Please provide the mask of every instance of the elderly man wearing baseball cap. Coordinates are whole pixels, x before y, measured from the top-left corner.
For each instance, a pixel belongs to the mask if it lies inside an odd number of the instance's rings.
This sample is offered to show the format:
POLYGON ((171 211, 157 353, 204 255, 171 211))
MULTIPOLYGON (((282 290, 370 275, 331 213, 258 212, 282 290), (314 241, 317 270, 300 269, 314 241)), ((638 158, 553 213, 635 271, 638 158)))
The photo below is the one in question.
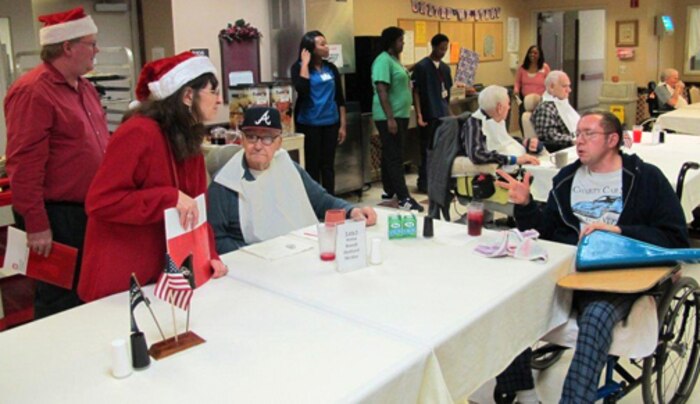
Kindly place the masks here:
POLYGON ((245 113, 242 129, 244 133, 242 142, 243 150, 234 155, 218 172, 208 190, 208 219, 215 232, 217 251, 221 254, 236 250, 242 246, 270 239, 316 223, 323 218, 327 209, 344 209, 348 218, 366 221, 367 225, 373 225, 376 221, 376 212, 370 207, 355 207, 343 200, 328 194, 322 186, 314 181, 301 166, 292 161, 287 152, 281 148, 281 126, 279 112, 273 108, 249 108, 245 113))
MULTIPOLYGON (((38 20, 44 24, 39 33, 42 63, 21 77, 12 85, 4 102, 7 130, 7 168, 13 193, 13 211, 17 226, 26 230, 29 249, 45 257, 50 254, 53 240, 82 250, 87 220, 84 203, 88 188, 103 158, 109 136, 107 124, 97 91, 82 75, 92 70, 95 56, 99 51, 96 37, 98 30, 91 17, 79 7, 68 11, 40 16, 38 20)), ((67 279, 74 278, 74 287, 70 290, 42 282, 37 282, 34 308, 35 318, 41 318, 78 305, 80 301, 75 292, 81 265, 79 260, 73 274, 65 274, 67 279)))

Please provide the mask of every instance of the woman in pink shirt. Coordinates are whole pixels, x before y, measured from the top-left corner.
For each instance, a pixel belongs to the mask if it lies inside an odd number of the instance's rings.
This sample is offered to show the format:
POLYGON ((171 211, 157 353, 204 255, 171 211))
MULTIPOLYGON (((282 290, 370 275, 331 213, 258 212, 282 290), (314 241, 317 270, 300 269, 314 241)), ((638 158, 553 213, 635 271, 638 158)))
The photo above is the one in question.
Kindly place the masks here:
MULTIPOLYGON (((534 93, 541 95, 546 91, 544 82, 546 77, 550 72, 550 68, 545 62, 544 55, 540 47, 536 45, 533 45, 528 48, 527 55, 522 64, 518 69, 515 76, 514 91, 523 102, 526 95, 534 93)), ((519 108, 520 116, 522 116, 524 109, 524 103, 520 103, 519 108)), ((522 129, 522 123, 519 118, 520 126, 522 129)))

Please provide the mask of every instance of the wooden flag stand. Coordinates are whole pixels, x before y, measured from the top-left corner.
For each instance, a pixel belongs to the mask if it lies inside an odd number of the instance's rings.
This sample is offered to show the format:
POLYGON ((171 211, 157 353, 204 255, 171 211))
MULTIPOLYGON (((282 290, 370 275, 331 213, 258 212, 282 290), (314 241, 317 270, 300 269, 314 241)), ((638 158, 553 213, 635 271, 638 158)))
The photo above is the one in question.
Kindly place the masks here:
POLYGON ((149 353, 154 359, 159 360, 195 346, 205 343, 206 341, 195 333, 191 331, 186 332, 153 344, 149 349, 149 353))

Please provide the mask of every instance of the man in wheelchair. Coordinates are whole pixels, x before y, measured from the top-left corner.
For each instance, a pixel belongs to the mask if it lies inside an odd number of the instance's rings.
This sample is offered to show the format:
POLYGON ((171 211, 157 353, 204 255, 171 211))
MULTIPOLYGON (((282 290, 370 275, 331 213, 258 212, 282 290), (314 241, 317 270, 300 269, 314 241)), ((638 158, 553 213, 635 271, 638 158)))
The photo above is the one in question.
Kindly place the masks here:
POLYGON ((510 100, 507 90, 501 86, 491 85, 480 92, 478 98, 479 110, 473 113, 464 123, 460 132, 460 155, 466 155, 475 164, 485 164, 494 163, 507 167, 517 165, 530 164, 539 165, 539 160, 533 154, 541 152, 543 147, 536 138, 526 139, 525 144, 522 145, 509 135, 505 124, 505 120, 510 110, 510 100))
MULTIPOLYGON (((578 160, 563 168, 553 180, 553 186, 546 205, 541 206, 534 203, 530 194, 529 181, 530 174, 526 173, 522 182, 502 171, 498 171, 504 180, 496 184, 508 190, 510 200, 515 204, 514 214, 519 229, 537 229, 543 239, 576 245, 583 236, 598 230, 613 232, 663 247, 681 248, 690 246, 683 212, 672 186, 657 167, 642 161, 638 156, 622 154, 620 148, 623 142, 621 124, 615 116, 608 112, 590 112, 583 115, 577 126, 575 142, 578 160)), ((579 332, 573 359, 564 383, 561 403, 593 403, 596 397, 597 384, 606 361, 615 324, 625 318, 638 295, 594 292, 575 292, 574 305, 578 312, 579 332)), ((534 394, 534 383, 529 365, 530 349, 517 358, 498 378, 497 392, 518 394, 519 402, 527 402, 520 397, 534 394)))

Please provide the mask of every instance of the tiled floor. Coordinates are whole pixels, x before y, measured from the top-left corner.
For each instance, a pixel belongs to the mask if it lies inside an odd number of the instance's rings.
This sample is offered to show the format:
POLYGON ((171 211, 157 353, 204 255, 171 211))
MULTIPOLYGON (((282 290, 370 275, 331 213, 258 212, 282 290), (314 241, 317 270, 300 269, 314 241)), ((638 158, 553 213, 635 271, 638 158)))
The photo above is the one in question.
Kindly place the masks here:
MULTIPOLYGON (((560 360, 544 372, 535 372, 536 388, 543 404, 557 403, 560 396, 564 378, 568 369, 572 354, 572 350, 567 350, 560 360)), ((353 195, 346 198, 350 202, 362 205, 377 206, 381 201, 381 195, 382 191, 381 182, 375 182, 370 189, 363 192, 361 200, 358 200, 357 196, 353 195)), ((416 174, 408 174, 405 179, 413 197, 420 202, 425 201, 424 205, 427 212, 427 195, 418 193, 416 187, 416 174)), ((485 385, 482 392, 478 392, 471 398, 480 403, 492 403, 493 401, 490 397, 493 390, 493 381, 485 385)), ((642 403, 641 388, 637 388, 626 397, 619 402, 623 404, 631 404, 642 403)), ((466 212, 466 207, 454 203, 451 207, 451 216, 453 221, 466 212)), ((700 280, 700 265, 686 269, 685 274, 700 280)), ((687 402, 691 404, 700 404, 700 389, 696 386, 694 393, 687 402)))

